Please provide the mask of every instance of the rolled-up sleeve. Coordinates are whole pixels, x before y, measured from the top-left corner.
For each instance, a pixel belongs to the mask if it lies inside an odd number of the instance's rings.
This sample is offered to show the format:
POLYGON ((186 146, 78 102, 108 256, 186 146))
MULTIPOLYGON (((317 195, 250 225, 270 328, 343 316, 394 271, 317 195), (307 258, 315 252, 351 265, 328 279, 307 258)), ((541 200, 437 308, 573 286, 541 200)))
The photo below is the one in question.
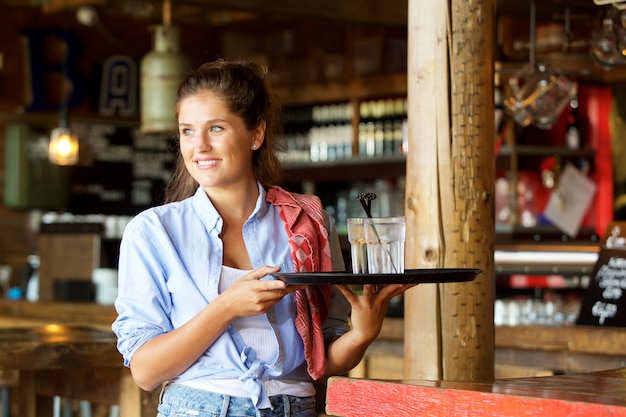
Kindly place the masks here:
POLYGON ((118 316, 112 325, 113 330, 117 337, 117 346, 124 359, 124 364, 128 367, 135 352, 145 343, 154 337, 172 330, 172 325, 168 315, 172 307, 161 256, 157 248, 163 243, 153 232, 148 221, 144 218, 134 218, 126 228, 120 247, 118 294, 115 305, 118 316))

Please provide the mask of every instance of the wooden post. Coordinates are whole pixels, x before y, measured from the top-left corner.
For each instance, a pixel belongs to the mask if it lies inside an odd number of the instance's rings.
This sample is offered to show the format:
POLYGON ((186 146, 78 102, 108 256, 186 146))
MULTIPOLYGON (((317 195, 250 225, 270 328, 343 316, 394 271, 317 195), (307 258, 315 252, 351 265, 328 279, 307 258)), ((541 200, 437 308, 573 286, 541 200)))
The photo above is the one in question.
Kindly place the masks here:
POLYGON ((415 379, 476 380, 494 377, 494 325, 493 321, 494 283, 493 258, 495 235, 494 202, 495 167, 494 146, 494 104, 493 51, 495 40, 495 0, 439 0, 435 1, 409 0, 408 21, 408 104, 409 140, 405 214, 407 219, 406 268, 481 268, 485 271, 473 282, 454 284, 422 284, 405 295, 405 378, 415 379))

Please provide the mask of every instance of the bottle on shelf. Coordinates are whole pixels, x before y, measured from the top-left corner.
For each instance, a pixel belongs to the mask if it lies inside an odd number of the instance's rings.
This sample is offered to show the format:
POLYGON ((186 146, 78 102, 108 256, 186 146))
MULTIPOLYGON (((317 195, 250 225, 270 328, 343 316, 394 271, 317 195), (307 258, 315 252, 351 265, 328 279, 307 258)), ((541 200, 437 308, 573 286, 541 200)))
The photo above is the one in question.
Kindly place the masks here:
POLYGON ((397 155, 406 153, 406 147, 405 145, 408 141, 406 137, 406 129, 403 128, 406 123, 406 98, 387 98, 389 99, 368 100, 361 102, 359 110, 359 128, 358 132, 359 156, 369 158, 397 155))
POLYGON ((310 160, 310 133, 313 123, 312 107, 308 106, 292 106, 283 110, 284 139, 286 151, 283 156, 284 159, 290 161, 306 161, 310 160))
POLYGON ((577 96, 573 96, 569 103, 570 111, 567 119, 566 142, 566 146, 571 149, 580 149, 581 145, 581 135, 579 123, 578 110, 579 104, 577 96))
POLYGON ((408 141, 407 128, 407 97, 392 98, 360 101, 356 116, 353 111, 354 105, 350 102, 346 102, 301 106, 286 107, 283 112, 287 153, 284 160, 293 161, 331 161, 348 159, 355 155, 365 158, 373 158, 406 154, 408 141), (357 135, 357 149, 353 149, 353 121, 355 117, 359 119, 357 135))
POLYGON ((317 161, 328 161, 348 159, 352 156, 352 127, 351 123, 352 115, 351 105, 348 103, 334 103, 334 104, 315 106, 313 108, 313 126, 311 129, 311 147, 319 147, 319 156, 316 160, 313 156, 310 160, 317 161))

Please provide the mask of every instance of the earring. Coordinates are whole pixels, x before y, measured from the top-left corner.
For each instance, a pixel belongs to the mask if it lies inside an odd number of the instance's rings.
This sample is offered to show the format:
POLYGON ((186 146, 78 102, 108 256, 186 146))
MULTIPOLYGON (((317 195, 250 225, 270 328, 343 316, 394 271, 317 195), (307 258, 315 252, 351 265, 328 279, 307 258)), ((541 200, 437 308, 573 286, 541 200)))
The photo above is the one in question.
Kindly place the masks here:
POLYGON ((257 144, 255 142, 252 146, 252 149, 256 149, 257 148, 257 144))

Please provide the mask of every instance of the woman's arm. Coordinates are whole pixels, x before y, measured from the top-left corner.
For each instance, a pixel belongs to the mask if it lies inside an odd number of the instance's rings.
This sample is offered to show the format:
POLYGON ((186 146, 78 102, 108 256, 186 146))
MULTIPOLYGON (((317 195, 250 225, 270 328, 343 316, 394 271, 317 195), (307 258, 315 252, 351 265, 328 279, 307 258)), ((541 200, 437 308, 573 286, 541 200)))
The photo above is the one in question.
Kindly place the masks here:
POLYGON ((143 389, 149 391, 157 387, 163 382, 180 374, 196 361, 227 328, 230 323, 237 317, 250 316, 264 313, 287 294, 301 288, 296 286, 286 286, 284 282, 279 280, 259 280, 264 276, 279 271, 278 267, 265 266, 248 273, 217 297, 194 317, 182 326, 167 333, 154 337, 141 346, 133 355, 130 366, 134 380, 143 389))
POLYGON ((345 374, 356 366, 362 359, 368 346, 374 341, 380 332, 389 302, 392 298, 401 294, 416 284, 393 284, 378 287, 378 291, 374 292, 374 285, 363 285, 363 295, 357 295, 345 285, 336 285, 351 305, 351 329, 330 343, 327 353, 326 376, 345 374))

